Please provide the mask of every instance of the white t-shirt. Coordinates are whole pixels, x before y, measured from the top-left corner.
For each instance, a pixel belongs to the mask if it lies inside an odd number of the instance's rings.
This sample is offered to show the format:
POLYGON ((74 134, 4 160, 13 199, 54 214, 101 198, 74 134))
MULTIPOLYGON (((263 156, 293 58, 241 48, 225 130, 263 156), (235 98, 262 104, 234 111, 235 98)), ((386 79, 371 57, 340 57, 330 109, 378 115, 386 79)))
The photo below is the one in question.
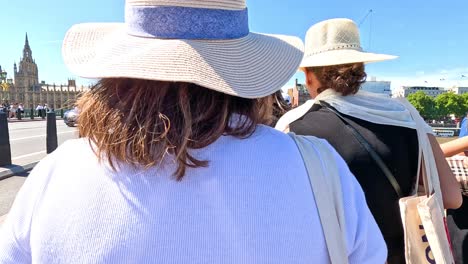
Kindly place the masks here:
MULTIPOLYGON (((31 173, 18 194, 14 204, 0 232, 0 263, 236 263, 330 263, 320 222, 304 164, 293 140, 287 135, 268 127, 259 126, 254 134, 245 140, 225 135, 206 148, 191 152, 195 157, 210 160, 208 168, 188 169, 185 178, 179 183, 171 175, 175 167, 171 164, 145 170, 125 166, 116 173, 99 163, 86 139, 71 140, 65 143, 38 164, 31 173)), ((386 259, 386 247, 381 234, 368 208, 361 188, 341 158, 334 152, 342 182, 344 211, 346 220, 346 242, 350 263, 384 263, 386 259)))

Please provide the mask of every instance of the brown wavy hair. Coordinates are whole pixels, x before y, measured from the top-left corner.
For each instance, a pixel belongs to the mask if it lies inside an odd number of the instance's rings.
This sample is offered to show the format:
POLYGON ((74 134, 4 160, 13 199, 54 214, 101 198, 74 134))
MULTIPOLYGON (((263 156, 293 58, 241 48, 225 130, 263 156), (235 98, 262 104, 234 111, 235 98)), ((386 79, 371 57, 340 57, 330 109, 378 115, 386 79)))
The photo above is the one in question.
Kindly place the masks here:
POLYGON ((329 88, 333 89, 338 92, 339 92, 344 96, 357 93, 360 87, 366 80, 367 75, 365 71, 365 67, 363 63, 354 63, 356 64, 335 65, 322 67, 306 68, 306 71, 312 71, 317 77, 322 86, 317 89, 318 94, 329 88))
POLYGON ((279 119, 290 110, 291 110, 291 106, 286 101, 283 97, 281 90, 278 91, 272 95, 272 102, 273 100, 272 109, 272 120, 270 124, 270 126, 274 127, 279 119))
POLYGON ((117 160, 135 166, 143 166, 147 168, 160 164, 168 153, 174 156, 178 165, 174 175, 177 180, 183 180, 187 167, 195 168, 208 166, 208 160, 200 160, 190 154, 189 149, 198 149, 203 148, 211 144, 223 135, 229 135, 240 138, 247 138, 255 131, 257 124, 267 124, 271 121, 272 103, 271 96, 259 99, 247 99, 228 95, 204 88, 191 83, 155 81, 123 78, 108 78, 100 81, 80 98, 77 103, 80 113, 78 121, 79 127, 79 136, 88 138, 100 161, 104 158, 115 171, 117 160), (248 118, 240 118, 240 122, 235 126, 230 125, 230 119, 235 113, 248 118))

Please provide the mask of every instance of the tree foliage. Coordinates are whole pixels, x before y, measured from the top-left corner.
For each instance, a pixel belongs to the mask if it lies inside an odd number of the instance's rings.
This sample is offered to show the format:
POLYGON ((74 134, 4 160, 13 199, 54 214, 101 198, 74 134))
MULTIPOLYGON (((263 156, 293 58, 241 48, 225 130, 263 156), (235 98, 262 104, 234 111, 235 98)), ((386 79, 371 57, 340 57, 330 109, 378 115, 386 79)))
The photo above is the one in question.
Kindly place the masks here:
POLYGON ((466 108, 468 112, 468 93, 464 93, 466 94, 462 94, 461 96, 463 99, 465 110, 466 108))
POLYGON ((463 117, 468 110, 468 94, 458 95, 454 93, 450 92, 444 93, 439 95, 435 98, 426 95, 423 91, 419 91, 415 93, 408 96, 408 101, 420 112, 421 116, 427 119, 440 119, 448 116, 453 114, 457 117, 463 117))
POLYGON ((465 102, 463 97, 454 93, 450 92, 446 93, 445 93, 438 95, 435 99, 435 103, 437 108, 439 112, 445 116, 453 114, 457 117, 461 117, 464 116, 467 109, 465 106, 465 102))
POLYGON ((435 103, 434 99, 423 92, 422 91, 418 91, 418 92, 409 95, 407 99, 419 112, 423 118, 428 119, 436 119, 440 118, 441 115, 438 110, 435 103))

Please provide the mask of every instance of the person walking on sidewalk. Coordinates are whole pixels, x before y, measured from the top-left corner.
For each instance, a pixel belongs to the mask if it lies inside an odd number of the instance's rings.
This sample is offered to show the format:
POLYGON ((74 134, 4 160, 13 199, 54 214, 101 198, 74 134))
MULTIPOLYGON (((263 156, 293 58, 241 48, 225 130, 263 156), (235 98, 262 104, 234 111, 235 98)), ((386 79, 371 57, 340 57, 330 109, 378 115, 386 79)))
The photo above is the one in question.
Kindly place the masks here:
MULTIPOLYGON (((333 167, 342 191, 336 193, 344 205, 342 218, 336 213, 326 220, 341 220, 342 240, 327 240, 319 213, 309 179, 320 170, 308 171, 294 138, 265 125, 271 120, 272 96, 295 74, 302 58, 303 41, 296 37, 253 33, 249 32, 247 7, 244 0, 160 0, 144 1, 126 0, 126 23, 82 24, 72 27, 65 36, 63 54, 65 63, 77 75, 102 79, 79 99, 79 139, 66 142, 36 166, 20 191, 0 233, 0 263, 329 263, 338 248, 327 248, 334 243, 345 245, 340 254, 349 263, 385 263, 386 248, 381 234, 365 202, 362 190, 342 159, 326 141, 315 139, 306 143, 308 151, 320 147, 322 152, 310 157, 314 162, 333 167)), ((321 190, 330 186, 314 186, 321 190)))
POLYGON ((7 113, 7 107, 5 103, 4 103, 0 105, 0 111, 4 113, 7 113))
POLYGON ((11 119, 17 117, 17 103, 13 103, 10 105, 9 114, 9 118, 11 119))
POLYGON ((42 117, 41 118, 43 117, 42 111, 43 113, 43 106, 40 104, 38 104, 36 108, 37 113, 38 117, 42 117))
POLYGON ((24 107, 22 103, 21 102, 18 106, 18 110, 20 113, 24 113, 24 107))

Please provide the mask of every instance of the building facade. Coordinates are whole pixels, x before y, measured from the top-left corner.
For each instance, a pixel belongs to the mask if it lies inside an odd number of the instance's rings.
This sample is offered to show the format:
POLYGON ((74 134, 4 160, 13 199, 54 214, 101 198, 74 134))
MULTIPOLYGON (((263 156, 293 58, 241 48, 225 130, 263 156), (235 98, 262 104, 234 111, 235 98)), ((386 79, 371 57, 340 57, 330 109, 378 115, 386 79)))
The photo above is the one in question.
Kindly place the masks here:
POLYGON ((16 62, 14 65, 14 82, 15 86, 14 89, 20 93, 24 94, 25 92, 37 90, 39 87, 39 83, 38 68, 36 63, 32 56, 32 51, 29 45, 28 37, 26 33, 25 44, 23 50, 23 56, 20 60, 19 67, 18 69, 16 62))
POLYGON ((14 103, 22 103, 25 108, 34 108, 39 104, 48 104, 49 107, 55 109, 71 108, 75 104, 76 100, 83 91, 88 88, 82 87, 78 88, 74 79, 68 80, 67 84, 47 84, 43 81, 39 83, 39 69, 32 55, 32 50, 30 46, 27 33, 23 50, 23 55, 18 65, 14 64, 14 79, 7 79, 7 73, 3 69, 3 75, 0 67, 0 81, 0 97, 3 103, 9 104, 14 103))
POLYGON ((287 92, 290 98, 290 103, 293 108, 301 105, 311 98, 309 93, 305 85, 303 84, 299 84, 297 79, 296 79, 294 87, 288 89, 287 92))
POLYGON ((374 93, 382 94, 386 95, 390 97, 392 95, 391 86, 391 82, 389 81, 377 81, 376 78, 371 78, 371 80, 366 82, 361 85, 360 90, 362 90, 374 93))
POLYGON ((448 92, 448 90, 446 90, 441 87, 435 87, 415 86, 403 86, 398 89, 397 89, 393 95, 393 97, 402 97, 406 98, 407 97, 411 94, 413 94, 420 91, 424 92, 425 94, 432 97, 436 97, 441 94, 448 92))
POLYGON ((454 88, 450 88, 450 91, 454 92, 454 93, 459 95, 463 94, 468 93, 468 87, 452 87, 454 88))

